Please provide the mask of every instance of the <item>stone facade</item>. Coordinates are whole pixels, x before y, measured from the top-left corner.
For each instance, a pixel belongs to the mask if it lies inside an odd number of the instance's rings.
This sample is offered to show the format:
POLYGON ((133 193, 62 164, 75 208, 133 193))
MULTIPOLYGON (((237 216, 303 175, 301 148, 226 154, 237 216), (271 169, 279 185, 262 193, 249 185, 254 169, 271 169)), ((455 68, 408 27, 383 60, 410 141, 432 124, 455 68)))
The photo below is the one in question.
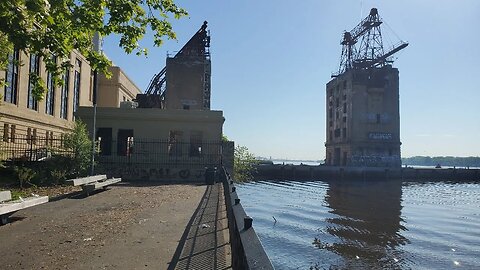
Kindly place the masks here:
MULTIPOLYGON (((93 77, 91 69, 85 58, 79 53, 75 51, 69 56, 72 66, 63 76, 66 86, 54 86, 51 82, 50 78, 43 62, 39 59, 23 53, 11 54, 22 64, 18 66, 10 65, 7 71, 0 71, 0 79, 5 79, 10 83, 2 89, 3 100, 0 109, 0 129, 4 140, 10 140, 11 136, 56 137, 70 130, 75 117, 74 113, 79 106, 93 106, 93 77), (35 72, 41 76, 47 84, 49 90, 42 101, 35 102, 30 95, 29 78, 29 71, 35 72)), ((120 101, 133 99, 140 91, 128 77, 117 67, 112 67, 111 70, 113 75, 111 79, 106 79, 103 75, 99 76, 98 98, 97 102, 98 106, 119 106, 120 101)))
POLYGON ((120 107, 120 103, 124 101, 131 101, 135 99, 137 94, 143 93, 142 92, 139 87, 137 87, 133 81, 129 79, 127 75, 117 66, 113 66, 108 69, 112 74, 111 78, 107 78, 104 74, 99 74, 98 79, 98 89, 99 87, 97 105, 99 107, 120 107))
POLYGON ((326 88, 326 113, 327 117, 326 126, 326 164, 334 166, 353 166, 396 167, 400 166, 400 128, 399 105, 399 84, 398 69, 388 66, 363 70, 349 70, 328 82, 326 88))

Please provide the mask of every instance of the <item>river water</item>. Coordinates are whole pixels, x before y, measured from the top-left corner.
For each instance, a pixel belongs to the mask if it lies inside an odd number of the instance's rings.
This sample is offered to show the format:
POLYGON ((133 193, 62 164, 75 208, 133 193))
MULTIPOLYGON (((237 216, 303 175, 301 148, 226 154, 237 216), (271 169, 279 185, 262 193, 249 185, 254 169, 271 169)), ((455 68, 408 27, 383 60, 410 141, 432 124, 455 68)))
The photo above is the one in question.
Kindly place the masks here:
POLYGON ((397 181, 382 181, 330 182, 260 181, 237 185, 237 192, 246 211, 254 220, 253 225, 268 255, 276 269, 480 269, 480 183, 404 183, 397 181))

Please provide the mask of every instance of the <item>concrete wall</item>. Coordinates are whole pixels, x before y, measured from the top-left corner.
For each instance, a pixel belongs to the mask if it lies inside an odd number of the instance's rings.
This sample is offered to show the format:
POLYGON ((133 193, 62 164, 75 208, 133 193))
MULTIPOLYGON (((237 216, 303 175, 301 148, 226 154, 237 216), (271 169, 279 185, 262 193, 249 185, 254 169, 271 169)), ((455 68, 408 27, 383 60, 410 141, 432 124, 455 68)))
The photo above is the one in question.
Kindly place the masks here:
MULTIPOLYGON (((183 110, 164 110, 152 108, 137 108, 133 109, 125 108, 97 108, 97 119, 96 125, 97 129, 103 127, 107 128, 112 128, 114 140, 119 129, 133 129, 135 138, 154 139, 161 139, 168 140, 172 130, 184 131, 184 138, 190 138, 191 131, 201 131, 203 134, 203 140, 212 141, 221 141, 223 123, 225 119, 222 111, 197 111, 195 112, 183 110)), ((92 122, 93 108, 89 107, 80 107, 77 114, 87 125, 90 133, 92 129, 92 122)))
MULTIPOLYGON (((106 173, 128 180, 181 181, 204 181, 205 166, 220 166, 223 158, 229 163, 233 158, 233 152, 231 151, 232 156, 222 157, 222 128, 224 120, 222 111, 205 111, 171 110, 139 108, 98 108, 96 125, 97 129, 97 138, 99 128, 111 128, 112 141, 111 146, 112 150, 110 154, 97 157, 102 169, 101 173, 106 173), (131 130, 132 152, 119 154, 122 149, 118 149, 118 142, 122 140, 119 136, 119 130, 131 130), (201 154, 193 155, 189 152, 193 138, 200 133, 201 137, 201 154), (170 139, 172 131, 182 132, 183 136, 174 142, 170 139), (170 153, 173 146, 180 152, 170 153)), ((90 132, 92 132, 92 121, 93 107, 81 107, 76 115, 85 122, 90 132)))

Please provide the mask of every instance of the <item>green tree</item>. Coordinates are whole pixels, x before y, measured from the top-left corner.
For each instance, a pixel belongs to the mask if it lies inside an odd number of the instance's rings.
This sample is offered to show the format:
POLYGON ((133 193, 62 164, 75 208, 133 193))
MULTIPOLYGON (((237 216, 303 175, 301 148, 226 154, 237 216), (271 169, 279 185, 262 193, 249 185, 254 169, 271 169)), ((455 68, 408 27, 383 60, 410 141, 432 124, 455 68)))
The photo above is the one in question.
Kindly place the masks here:
POLYGON ((253 180, 253 176, 256 171, 256 166, 258 163, 258 161, 253 154, 249 152, 248 148, 244 146, 236 145, 234 152, 234 178, 236 181, 241 182, 253 180))
MULTIPOLYGON (((93 39, 96 32, 101 37, 114 34, 120 37, 119 45, 126 53, 147 54, 147 50, 141 47, 139 43, 148 29, 153 30, 154 45, 160 46, 165 38, 170 39, 177 38, 169 21, 172 16, 177 19, 188 14, 185 10, 179 7, 171 0, 82 0, 78 1, 70 0, 1 0, 0 5, 0 69, 5 69, 8 62, 8 55, 15 48, 27 53, 36 54, 43 58, 48 72, 53 75, 53 80, 57 85, 62 83, 61 75, 65 68, 70 66, 69 55, 73 49, 78 50, 89 62, 93 70, 108 74, 107 68, 112 64, 106 57, 94 48, 93 39), (60 63, 55 63, 51 55, 55 55, 60 63)), ((34 87, 32 94, 38 100, 42 99, 46 90, 45 84, 39 76, 31 76, 34 87)), ((0 85, 5 83, 1 80, 0 85)))
POLYGON ((72 174, 77 176, 81 176, 86 175, 88 169, 90 165, 91 160, 91 156, 92 142, 89 137, 87 129, 86 124, 80 120, 76 120, 74 124, 73 130, 65 135, 65 139, 64 144, 65 148, 72 153, 72 174))

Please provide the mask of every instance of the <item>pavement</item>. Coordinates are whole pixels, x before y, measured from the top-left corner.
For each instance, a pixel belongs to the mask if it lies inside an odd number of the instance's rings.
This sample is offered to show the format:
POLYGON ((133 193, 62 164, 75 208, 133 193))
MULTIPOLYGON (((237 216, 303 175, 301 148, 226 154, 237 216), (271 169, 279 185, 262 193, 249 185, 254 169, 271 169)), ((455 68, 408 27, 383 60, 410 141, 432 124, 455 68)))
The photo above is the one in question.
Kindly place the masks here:
POLYGON ((19 211, 12 216, 9 224, 0 227, 0 269, 229 269, 231 261, 228 228, 221 184, 211 186, 199 185, 164 185, 133 183, 124 183, 87 197, 77 195, 19 211))

